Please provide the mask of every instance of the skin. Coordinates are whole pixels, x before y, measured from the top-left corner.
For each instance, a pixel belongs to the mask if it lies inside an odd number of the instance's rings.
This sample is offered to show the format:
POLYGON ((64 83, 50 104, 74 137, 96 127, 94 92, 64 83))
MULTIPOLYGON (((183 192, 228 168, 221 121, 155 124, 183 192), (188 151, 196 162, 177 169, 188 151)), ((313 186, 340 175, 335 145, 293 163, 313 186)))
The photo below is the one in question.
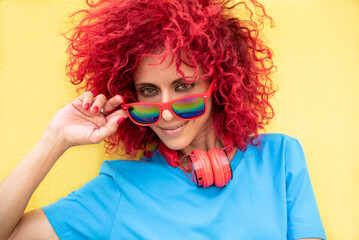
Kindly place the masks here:
POLYGON ((108 100, 104 95, 93 96, 91 92, 86 92, 72 102, 68 104, 55 115, 46 129, 38 143, 34 147, 16 167, 0 184, 0 239, 25 239, 29 240, 34 239, 58 239, 58 238, 42 209, 33 210, 24 214, 25 209, 33 193, 46 175, 58 159, 65 151, 71 147, 79 145, 94 144, 98 143, 115 132, 121 119, 128 117, 123 110, 116 111, 106 117, 97 111, 103 107, 105 112, 113 110, 121 104, 123 100, 121 96, 116 96, 108 100))
MULTIPOLYGON (((198 81, 199 77, 204 74, 203 70, 199 69, 198 77, 194 80, 192 76, 196 70, 182 63, 180 67, 186 77, 188 77, 187 82, 195 80, 193 84, 185 82, 177 71, 175 63, 170 64, 171 60, 170 56, 165 59, 160 65, 148 65, 151 64, 158 64, 162 60, 151 56, 143 58, 134 75, 134 81, 139 102, 166 102, 188 95, 206 92, 208 90, 210 83, 208 80, 198 81)), ((225 146, 220 139, 216 137, 215 130, 211 116, 212 106, 212 96, 207 103, 207 113, 200 118, 189 121, 182 120, 176 117, 168 110, 162 111, 162 118, 158 124, 150 126, 152 130, 156 133, 163 143, 170 149, 177 150, 180 159, 183 155, 190 154, 195 149, 202 149, 207 151, 215 147, 221 149, 225 146), (172 136, 165 133, 164 129, 172 129, 184 125, 183 129, 177 136, 172 136)))
MULTIPOLYGON (((0 184, 0 239, 15 239, 38 240, 59 239, 41 208, 28 212, 24 214, 25 209, 33 193, 55 163, 66 150, 76 145, 96 144, 116 132, 117 127, 127 115, 123 110, 116 111, 105 117, 98 109, 104 108, 104 112, 109 112, 117 108, 124 101, 120 95, 107 100, 104 95, 93 96, 91 92, 86 92, 58 112, 51 121, 38 142, 34 147, 16 167, 0 184)), ((194 149, 201 148, 207 151, 214 147, 222 148, 223 144, 215 135, 210 116, 211 105, 209 105, 208 114, 197 120, 189 121, 181 134, 175 137, 167 136, 162 132, 161 128, 175 127, 181 125, 184 121, 177 119, 167 109, 163 113, 163 119, 155 126, 151 127, 168 147, 177 150, 180 155, 189 153, 194 149)), ((190 94, 205 92, 208 88, 210 82, 205 82, 203 86, 198 84, 186 91, 179 91, 179 86, 184 89, 187 85, 178 83, 173 86, 172 81, 179 78, 172 65, 168 70, 161 70, 157 67, 145 67, 155 59, 148 58, 143 61, 136 74, 135 79, 136 89, 139 94, 141 83, 147 82, 156 85, 159 94, 150 97, 152 101, 169 101, 175 98, 190 94)), ((181 69, 185 72, 186 76, 193 74, 194 70, 184 65, 181 69)), ((139 95, 140 101, 147 100, 148 96, 139 95)), ((147 89, 147 93, 153 90, 147 89)))

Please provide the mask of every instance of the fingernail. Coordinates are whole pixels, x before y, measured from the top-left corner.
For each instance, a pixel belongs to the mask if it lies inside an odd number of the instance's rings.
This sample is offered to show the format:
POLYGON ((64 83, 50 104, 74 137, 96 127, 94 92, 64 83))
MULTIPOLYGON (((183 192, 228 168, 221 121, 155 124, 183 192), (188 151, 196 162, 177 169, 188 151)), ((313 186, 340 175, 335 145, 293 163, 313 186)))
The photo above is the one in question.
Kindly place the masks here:
POLYGON ((86 103, 84 107, 85 110, 88 110, 89 108, 89 103, 86 103))
POLYGON ((95 114, 97 113, 99 109, 98 106, 94 106, 92 110, 92 113, 95 114))
POLYGON ((118 126, 119 125, 125 120, 125 117, 121 117, 117 122, 118 126))

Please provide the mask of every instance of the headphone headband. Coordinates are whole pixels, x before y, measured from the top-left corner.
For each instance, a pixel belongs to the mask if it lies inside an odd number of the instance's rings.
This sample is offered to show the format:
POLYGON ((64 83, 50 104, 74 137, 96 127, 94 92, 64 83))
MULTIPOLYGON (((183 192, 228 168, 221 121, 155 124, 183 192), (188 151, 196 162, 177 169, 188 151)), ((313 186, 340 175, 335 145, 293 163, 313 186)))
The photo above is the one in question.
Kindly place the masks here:
POLYGON ((168 148, 162 141, 159 141, 158 147, 159 145, 160 154, 166 159, 168 164, 174 168, 178 167, 180 166, 180 162, 178 159, 178 155, 176 151, 168 148))

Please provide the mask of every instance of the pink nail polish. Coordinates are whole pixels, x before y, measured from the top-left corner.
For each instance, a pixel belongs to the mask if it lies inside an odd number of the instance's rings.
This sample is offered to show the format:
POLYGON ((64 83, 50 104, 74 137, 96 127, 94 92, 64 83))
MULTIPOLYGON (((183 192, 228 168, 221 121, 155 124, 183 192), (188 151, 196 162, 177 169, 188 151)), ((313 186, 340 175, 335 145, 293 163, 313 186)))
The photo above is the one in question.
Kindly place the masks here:
POLYGON ((125 120, 125 117, 121 117, 117 122, 118 126, 119 125, 125 120))
POLYGON ((94 106, 92 110, 93 115, 94 114, 98 113, 99 108, 96 106, 94 106))
POLYGON ((88 110, 89 108, 89 103, 86 103, 84 107, 85 110, 88 110))

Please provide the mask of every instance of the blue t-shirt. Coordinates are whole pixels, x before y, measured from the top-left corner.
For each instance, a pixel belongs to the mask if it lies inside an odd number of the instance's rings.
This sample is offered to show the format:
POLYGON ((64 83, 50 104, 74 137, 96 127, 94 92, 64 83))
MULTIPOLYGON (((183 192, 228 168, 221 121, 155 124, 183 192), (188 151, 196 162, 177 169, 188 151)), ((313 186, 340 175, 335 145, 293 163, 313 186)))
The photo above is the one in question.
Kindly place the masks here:
POLYGON ((160 154, 156 154, 152 159, 146 162, 125 160, 105 161, 101 167, 99 175, 78 190, 50 205, 43 207, 44 212, 60 239, 172 239, 194 239, 198 240, 219 239, 274 240, 308 238, 326 238, 310 180, 304 154, 300 144, 296 139, 282 134, 261 134, 261 144, 257 146, 249 145, 245 152, 237 151, 231 163, 234 178, 223 188, 213 186, 206 188, 198 188, 179 168, 172 168, 160 154))

